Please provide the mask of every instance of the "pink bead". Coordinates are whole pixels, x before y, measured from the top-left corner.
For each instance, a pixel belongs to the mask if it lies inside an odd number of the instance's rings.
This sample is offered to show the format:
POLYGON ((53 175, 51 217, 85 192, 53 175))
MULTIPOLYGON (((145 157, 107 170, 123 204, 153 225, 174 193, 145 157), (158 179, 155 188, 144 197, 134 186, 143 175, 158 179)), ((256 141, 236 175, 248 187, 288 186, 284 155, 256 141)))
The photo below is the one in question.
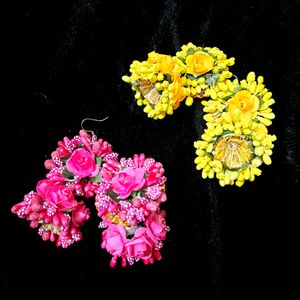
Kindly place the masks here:
POLYGON ((30 223, 30 227, 33 228, 35 228, 39 226, 39 222, 37 221, 31 221, 30 223))
POLYGON ((135 226, 137 223, 137 221, 134 217, 130 222, 131 227, 132 226, 135 226))
POLYGON ((117 255, 113 256, 110 262, 110 267, 115 267, 117 263, 117 256, 115 256, 117 255))
POLYGON ((134 198, 132 201, 133 206, 137 207, 138 209, 141 205, 141 201, 137 198, 134 198))
POLYGON ((53 222, 53 225, 57 227, 60 226, 61 222, 60 218, 59 217, 56 213, 53 217, 52 224, 53 222))
POLYGON ((159 251, 158 250, 154 250, 153 253, 154 256, 157 260, 161 260, 162 258, 162 257, 159 251))
POLYGON ((122 210, 122 212, 121 210, 118 214, 118 218, 119 217, 121 221, 125 221, 126 219, 127 212, 126 214, 126 212, 122 210))
POLYGON ((50 231, 44 231, 42 234, 42 239, 45 241, 49 240, 50 235, 50 231))
POLYGON ((127 263, 126 258, 124 257, 122 257, 121 265, 123 268, 126 267, 127 263))
POLYGON ((53 232, 51 232, 50 237, 50 241, 52 242, 56 241, 56 239, 57 235, 53 232))
POLYGON ((50 224, 52 221, 52 216, 48 216, 48 215, 44 218, 44 222, 47 224, 50 224))
POLYGON ((69 219, 64 213, 60 213, 60 217, 61 223, 65 228, 69 223, 69 219))
POLYGON ((24 206, 23 203, 19 203, 15 205, 11 208, 12 213, 16 213, 24 206))

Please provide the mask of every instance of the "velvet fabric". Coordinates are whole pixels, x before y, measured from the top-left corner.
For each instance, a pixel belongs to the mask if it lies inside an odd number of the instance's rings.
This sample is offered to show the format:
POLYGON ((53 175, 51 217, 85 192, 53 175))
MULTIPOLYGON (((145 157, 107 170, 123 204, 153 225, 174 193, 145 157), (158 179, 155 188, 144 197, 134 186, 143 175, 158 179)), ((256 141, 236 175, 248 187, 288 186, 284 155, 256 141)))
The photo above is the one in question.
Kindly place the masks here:
POLYGON ((4 63, 9 63, 9 84, 3 87, 4 96, 1 101, 1 218, 0 275, 1 289, 13 295, 20 294, 40 297, 66 295, 83 297, 92 293, 99 299, 113 299, 116 295, 131 299, 165 297, 169 300, 183 292, 184 299, 190 299, 193 292, 195 299, 270 299, 274 295, 284 294, 284 299, 298 299, 292 297, 298 276, 292 274, 299 271, 299 205, 297 201, 300 169, 299 157, 299 54, 296 42, 300 32, 296 22, 298 1, 221 1, 147 0, 115 2, 102 0, 46 1, 19 1, 12 11, 3 37, 4 63), (92 198, 86 202, 92 213, 89 221, 83 228, 83 241, 64 250, 48 242, 43 242, 35 230, 29 228, 29 223, 19 219, 9 211, 11 206, 23 200, 23 195, 34 189, 38 180, 43 179, 46 173, 43 163, 63 137, 76 135, 80 129, 81 120, 88 117, 101 119, 109 115, 109 119, 101 123, 85 122, 84 127, 91 129, 113 145, 113 149, 126 158, 140 152, 163 163, 166 171, 168 201, 162 205, 167 212, 167 221, 171 228, 162 250, 163 260, 145 267, 141 262, 124 269, 119 266, 113 269, 109 268, 110 255, 100 248, 101 232, 98 228, 99 219, 92 198), (133 60, 145 60, 150 51, 174 55, 181 45, 189 42, 222 49, 228 56, 237 58, 231 71, 241 80, 251 71, 264 76, 266 87, 271 91, 276 102, 272 107, 276 117, 269 131, 277 136, 271 166, 262 166, 263 175, 241 187, 220 187, 216 180, 203 180, 195 167, 193 142, 199 138, 205 128, 201 103, 197 100, 190 108, 184 105, 163 120, 153 121, 136 105, 130 86, 121 80, 121 76, 129 73, 129 66, 133 60))

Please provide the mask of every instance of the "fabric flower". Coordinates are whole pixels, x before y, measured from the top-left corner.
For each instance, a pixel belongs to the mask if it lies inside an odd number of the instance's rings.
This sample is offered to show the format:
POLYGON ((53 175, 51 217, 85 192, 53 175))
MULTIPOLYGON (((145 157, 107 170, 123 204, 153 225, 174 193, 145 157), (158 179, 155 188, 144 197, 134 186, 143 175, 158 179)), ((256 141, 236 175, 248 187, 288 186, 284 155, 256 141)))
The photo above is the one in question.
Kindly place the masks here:
POLYGON ((175 60, 169 55, 160 54, 155 52, 152 52, 148 54, 148 62, 153 63, 157 63, 159 68, 159 71, 165 74, 170 74, 170 76, 173 72, 173 71, 175 64, 175 60))
POLYGON ((91 153, 84 149, 81 148, 74 151, 71 156, 67 161, 66 163, 67 169, 75 175, 82 177, 82 178, 87 177, 93 177, 97 175, 99 171, 99 168, 94 159, 94 158, 91 153))
POLYGON ((163 212, 159 213, 152 213, 148 218, 146 222, 145 222, 147 226, 147 232, 149 237, 150 237, 156 244, 157 240, 165 240, 166 238, 166 228, 165 213, 163 212))
POLYGON ((49 204, 54 207, 59 211, 73 210, 77 205, 77 201, 74 198, 73 194, 70 189, 59 183, 55 183, 54 181, 48 180, 42 180, 38 182, 37 187, 37 191, 40 196, 49 204))
POLYGON ((147 229, 144 227, 140 227, 135 231, 134 238, 129 241, 125 244, 126 253, 128 257, 138 258, 146 260, 152 257, 153 247, 153 245, 147 237, 146 234, 147 229))
POLYGON ((240 90, 242 91, 237 92, 234 97, 229 100, 228 101, 228 111, 231 116, 232 120, 235 122, 243 120, 247 120, 253 119, 256 115, 257 111, 259 107, 259 100, 256 96, 252 95, 249 91, 245 90, 240 90))
POLYGON ((79 202, 76 208, 72 213, 72 220, 75 225, 75 226, 79 227, 84 224, 84 222, 88 220, 90 216, 90 214, 89 209, 88 209, 83 201, 79 202))
POLYGON ((187 73, 192 74, 197 76, 202 75, 212 70, 214 63, 214 59, 209 55, 203 52, 195 52, 194 54, 187 56, 186 61, 187 69, 187 73))
POLYGON ((109 224, 108 228, 102 233, 103 242, 102 243, 102 248, 106 248, 106 249, 110 254, 115 255, 121 256, 123 252, 123 247, 126 241, 127 241, 126 236, 126 231, 124 226, 120 225, 109 224))
POLYGON ((127 167, 112 178, 111 183, 112 189, 115 193, 119 194, 120 198, 123 199, 127 198, 131 193, 131 192, 139 189, 142 188, 145 182, 144 174, 145 172, 143 168, 137 168, 135 169, 131 167, 127 167))

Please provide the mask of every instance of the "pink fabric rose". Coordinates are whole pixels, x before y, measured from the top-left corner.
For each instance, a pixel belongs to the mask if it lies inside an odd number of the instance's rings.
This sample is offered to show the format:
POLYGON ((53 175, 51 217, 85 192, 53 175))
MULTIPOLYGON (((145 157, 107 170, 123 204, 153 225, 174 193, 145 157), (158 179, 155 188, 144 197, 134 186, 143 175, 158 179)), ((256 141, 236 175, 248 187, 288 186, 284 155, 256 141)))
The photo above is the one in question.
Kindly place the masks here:
POLYGON ((77 201, 74 198, 72 191, 68 188, 67 188, 63 185, 50 180, 42 180, 38 182, 37 187, 37 192, 42 198, 45 201, 55 208, 59 211, 73 210, 77 205, 77 201))
POLYGON ((137 168, 135 169, 131 167, 127 167, 114 176, 111 181, 112 189, 115 193, 119 194, 121 199, 125 199, 126 198, 130 195, 132 191, 135 191, 143 187, 143 186, 145 182, 144 174, 145 172, 143 168, 137 168))
POLYGON ((101 247, 106 249, 110 254, 115 255, 121 256, 123 253, 124 249, 124 245, 127 241, 126 236, 126 231, 123 225, 108 224, 110 225, 108 227, 102 234, 103 241, 101 247))
POLYGON ((84 149, 81 148, 74 151, 71 156, 67 161, 66 163, 67 169, 75 175, 77 175, 81 177, 81 178, 88 177, 93 177, 97 175, 99 171, 99 168, 94 159, 94 158, 91 153, 84 149))
POLYGON ((145 221, 147 228, 147 233, 153 242, 157 242, 157 240, 165 240, 166 238, 166 229, 165 212, 163 211, 159 213, 152 213, 148 218, 146 222, 145 221))
POLYGON ((154 246, 152 242, 148 239, 146 235, 146 230, 148 230, 144 227, 139 227, 135 232, 134 237, 125 244, 126 254, 128 257, 139 258, 145 260, 151 259, 152 255, 154 246))
POLYGON ((90 214, 89 209, 88 209, 83 201, 79 202, 76 208, 72 213, 72 222, 73 222, 75 226, 79 227, 84 224, 84 222, 88 220, 90 216, 90 214))

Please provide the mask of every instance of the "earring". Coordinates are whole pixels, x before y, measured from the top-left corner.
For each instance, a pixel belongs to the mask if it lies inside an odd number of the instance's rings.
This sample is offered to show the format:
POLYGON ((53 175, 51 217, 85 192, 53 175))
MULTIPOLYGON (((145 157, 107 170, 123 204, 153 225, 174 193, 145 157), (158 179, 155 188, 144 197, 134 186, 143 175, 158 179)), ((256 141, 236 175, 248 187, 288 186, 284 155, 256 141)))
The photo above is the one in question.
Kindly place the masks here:
POLYGON ((215 47, 198 47, 191 43, 182 46, 181 51, 177 52, 175 56, 165 55, 154 52, 149 53, 146 61, 141 62, 134 60, 130 67, 131 76, 123 76, 122 80, 132 85, 132 90, 135 91, 135 97, 138 106, 145 106, 144 111, 150 118, 157 119, 162 119, 167 115, 172 115, 174 110, 176 110, 184 99, 187 106, 192 106, 194 98, 201 98, 210 96, 212 89, 218 82, 221 82, 233 76, 228 67, 233 65, 235 61, 233 57, 228 59, 224 52, 215 47))
POLYGON ((101 247, 105 249, 113 256, 110 264, 113 268, 116 264, 119 256, 121 259, 121 264, 124 268, 127 262, 131 265, 136 261, 142 260, 144 264, 153 263, 155 259, 160 260, 161 256, 159 251, 162 247, 162 241, 166 239, 166 234, 169 230, 165 220, 165 211, 160 210, 160 204, 166 201, 165 184, 166 180, 162 164, 151 158, 146 158, 144 154, 136 155, 128 159, 122 158, 119 160, 107 160, 103 165, 101 171, 102 182, 100 183, 95 203, 98 211, 98 216, 102 217, 99 227, 105 229, 102 234, 103 241, 101 247))
POLYGON ((255 176, 261 176, 261 171, 259 168, 263 163, 270 166, 272 151, 277 136, 268 134, 267 127, 271 125, 275 116, 270 107, 275 101, 272 97, 272 93, 268 91, 263 83, 264 80, 262 76, 258 76, 257 80, 254 72, 249 72, 247 79, 240 82, 236 79, 217 84, 211 99, 207 101, 202 101, 205 113, 204 118, 208 127, 201 136, 201 140, 195 142, 194 146, 196 149, 197 158, 195 160, 197 170, 202 170, 202 178, 217 178, 221 186, 236 184, 240 188, 246 180, 254 181, 255 176))
POLYGON ((82 197, 86 198, 95 197, 95 205, 101 220, 99 227, 105 229, 102 234, 102 242, 101 246, 113 255, 110 264, 111 268, 116 265, 118 257, 121 257, 121 264, 124 268, 128 262, 131 266, 135 261, 140 260, 147 264, 161 259, 160 250, 169 228, 166 224, 165 211, 160 209, 160 204, 166 201, 164 168, 161 163, 157 162, 152 158, 146 158, 144 154, 136 155, 128 159, 122 158, 118 160, 118 154, 112 151, 111 145, 107 142, 97 138, 94 132, 83 128, 83 123, 88 120, 93 121, 105 121, 87 118, 81 122, 82 131, 71 139, 66 137, 58 143, 57 149, 51 153, 51 159, 45 160, 45 166, 48 171, 45 179, 38 182, 36 190, 25 195, 23 201, 13 206, 11 211, 21 218, 30 221, 31 228, 37 228, 43 240, 49 240, 64 248, 82 239, 82 233, 80 229, 89 218, 90 212, 83 201, 79 201, 75 198, 82 197))
POLYGON ((272 151, 277 136, 268 133, 267 127, 271 125, 275 116, 270 106, 275 103, 271 93, 265 88, 263 76, 256 77, 254 72, 249 73, 246 80, 238 81, 238 79, 231 80, 232 74, 229 69, 235 62, 234 58, 228 58, 222 51, 215 47, 198 47, 189 43, 182 46, 181 51, 177 52, 175 56, 164 55, 153 52, 149 53, 147 61, 133 61, 130 67, 131 76, 122 76, 123 81, 131 84, 139 106, 145 105, 144 111, 153 119, 163 119, 167 114, 171 115, 184 99, 187 106, 193 105, 194 99, 202 99, 204 117, 207 127, 199 140, 194 143, 197 155, 195 162, 197 170, 202 170, 202 178, 217 178, 221 186, 234 184, 241 187, 246 180, 252 181, 261 174, 260 166, 264 163, 270 166, 272 151))
POLYGON ((72 244, 82 239, 82 233, 80 228, 89 218, 90 212, 83 201, 78 201, 76 197, 83 197, 88 198, 94 196, 97 186, 101 180, 99 173, 102 163, 106 160, 112 159, 118 155, 112 152, 111 145, 105 141, 99 139, 93 134, 92 136, 82 129, 79 134, 71 139, 67 137, 58 142, 58 147, 51 154, 51 159, 46 160, 44 164, 48 172, 45 179, 38 182, 36 187, 36 191, 32 191, 24 196, 24 200, 12 207, 12 212, 16 214, 21 218, 30 221, 30 227, 34 228, 38 228, 38 232, 42 239, 56 242, 56 246, 66 248, 72 244))

